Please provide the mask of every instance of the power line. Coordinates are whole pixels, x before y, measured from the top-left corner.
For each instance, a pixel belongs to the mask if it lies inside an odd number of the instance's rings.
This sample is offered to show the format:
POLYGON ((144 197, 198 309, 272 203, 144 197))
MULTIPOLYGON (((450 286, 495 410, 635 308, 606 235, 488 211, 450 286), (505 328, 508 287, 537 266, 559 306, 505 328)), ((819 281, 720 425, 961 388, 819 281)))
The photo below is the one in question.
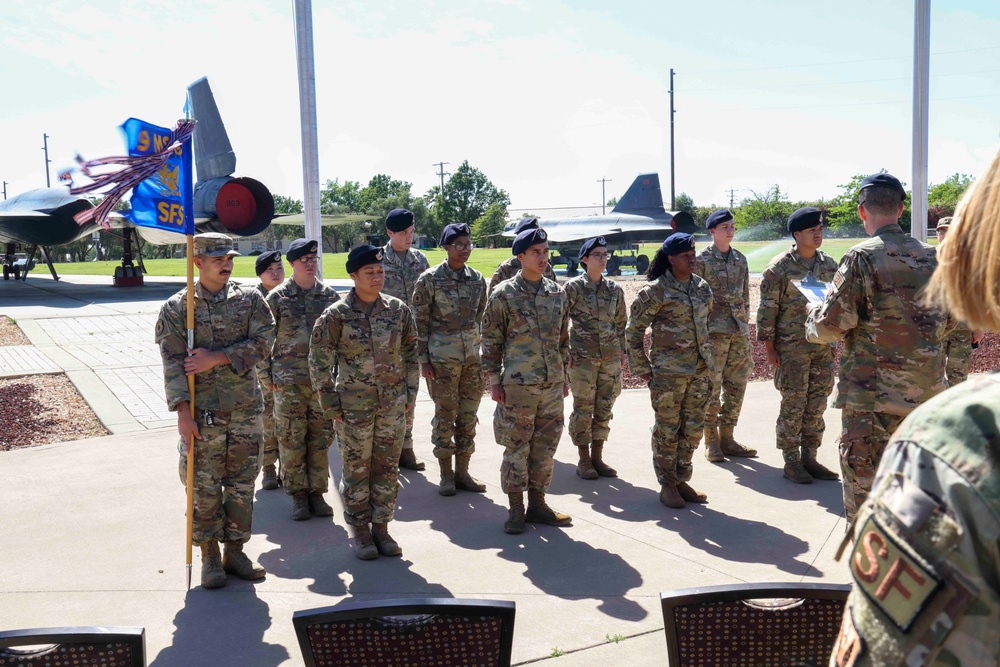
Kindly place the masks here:
POLYGON ((450 162, 439 162, 439 163, 435 163, 431 166, 435 166, 439 167, 439 171, 435 173, 440 177, 440 193, 443 197, 444 181, 444 176, 451 174, 444 171, 443 167, 450 162))
MULTIPOLYGON (((893 77, 891 78, 869 79, 861 80, 815 83, 805 83, 785 84, 770 86, 757 86, 730 88, 706 88, 686 90, 684 92, 727 92, 757 90, 768 90, 801 87, 814 87, 848 85, 894 81, 910 81, 912 77, 893 77)), ((967 72, 955 72, 934 75, 930 78, 936 78, 956 76, 966 76, 978 74, 1000 72, 1000 68, 967 72)))

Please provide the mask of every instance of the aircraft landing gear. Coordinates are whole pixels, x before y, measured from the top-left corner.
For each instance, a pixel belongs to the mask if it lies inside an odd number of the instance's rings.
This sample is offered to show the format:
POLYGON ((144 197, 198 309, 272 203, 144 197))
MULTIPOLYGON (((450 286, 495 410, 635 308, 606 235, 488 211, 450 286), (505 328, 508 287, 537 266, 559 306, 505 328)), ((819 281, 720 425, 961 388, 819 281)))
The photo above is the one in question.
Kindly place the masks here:
POLYGON ((132 246, 132 235, 136 233, 133 229, 125 228, 123 236, 124 246, 121 266, 115 268, 113 280, 113 285, 117 287, 144 286, 143 272, 141 269, 141 257, 139 257, 140 268, 133 263, 132 246))
POLYGON ((620 257, 613 255, 609 258, 607 267, 606 272, 608 276, 620 276, 621 259, 620 257))
POLYGON ((639 255, 636 259, 636 268, 637 274, 641 275, 645 275, 648 269, 650 262, 649 258, 644 255, 639 255))
POLYGON ((568 276, 574 276, 577 274, 578 262, 572 258, 566 257, 566 264, 567 265, 566 274, 568 276))

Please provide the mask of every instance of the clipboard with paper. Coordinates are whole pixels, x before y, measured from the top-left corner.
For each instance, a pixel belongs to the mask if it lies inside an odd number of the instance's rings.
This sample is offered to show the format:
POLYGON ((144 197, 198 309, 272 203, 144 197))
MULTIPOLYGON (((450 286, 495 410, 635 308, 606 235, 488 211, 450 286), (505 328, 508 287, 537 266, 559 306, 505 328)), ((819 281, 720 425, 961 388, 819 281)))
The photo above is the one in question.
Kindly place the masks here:
POLYGON ((811 271, 801 280, 792 280, 791 282, 806 298, 810 306, 814 304, 823 304, 832 287, 832 283, 822 282, 815 277, 811 271))

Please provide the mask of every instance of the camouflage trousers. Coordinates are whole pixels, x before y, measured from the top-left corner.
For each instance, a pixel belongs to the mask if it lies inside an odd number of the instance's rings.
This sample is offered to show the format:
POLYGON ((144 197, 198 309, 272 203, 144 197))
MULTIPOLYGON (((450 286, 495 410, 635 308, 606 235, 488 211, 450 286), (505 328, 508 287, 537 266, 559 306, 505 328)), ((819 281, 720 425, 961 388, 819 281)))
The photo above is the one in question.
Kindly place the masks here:
POLYGON ((657 480, 661 486, 675 485, 691 480, 693 469, 693 454, 702 436, 704 425, 705 407, 709 399, 711 381, 708 375, 700 377, 684 376, 656 376, 655 371, 650 387, 650 397, 655 416, 655 424, 652 430, 653 465, 657 480))
POLYGON ((263 442, 262 461, 262 466, 274 465, 278 459, 279 451, 277 437, 275 432, 274 409, 274 393, 272 389, 261 383, 261 389, 264 400, 264 411, 262 415, 263 423, 262 438, 263 442))
POLYGON ((574 357, 569 373, 573 398, 573 410, 569 419, 568 430, 573 442, 577 447, 588 446, 595 440, 606 441, 610 433, 609 422, 613 418, 612 409, 615 401, 622 391, 622 368, 620 358, 612 361, 574 357))
POLYGON ((520 493, 526 490, 546 491, 551 481, 554 466, 553 459, 564 427, 564 409, 563 382, 555 383, 520 385, 516 384, 504 384, 505 405, 497 405, 494 414, 494 433, 496 442, 505 448, 500 474, 503 493, 520 493))
POLYGON ((845 408, 842 413, 842 429, 839 446, 843 483, 844 502, 848 526, 854 518, 871 491, 877 469, 890 438, 905 417, 879 412, 865 412, 852 410, 845 408))
POLYGON ((710 333, 710 342, 714 359, 714 367, 711 374, 711 383, 710 396, 705 417, 705 424, 711 426, 736 427, 741 410, 747 383, 754 367, 750 342, 747 334, 710 333))
POLYGON ((308 384, 278 384, 274 390, 275 402, 274 417, 281 461, 282 483, 286 493, 291 494, 314 491, 327 492, 329 484, 329 472, 328 449, 332 443, 332 435, 329 420, 325 418, 317 393, 308 384))
MULTIPOLYGON (((255 482, 260 469, 261 415, 254 410, 225 412, 212 412, 212 425, 205 424, 205 419, 199 414, 197 421, 202 440, 194 440, 194 506, 192 543, 196 545, 213 540, 244 543, 250 539, 255 482)), ((187 478, 187 443, 182 439, 178 440, 180 482, 186 486, 187 478)))
POLYGON ((972 344, 972 330, 964 329, 954 331, 945 338, 943 347, 946 355, 946 375, 949 386, 954 386, 966 380, 970 371, 973 351, 972 344))
MULTIPOLYGON (((402 449, 413 449, 413 439, 412 435, 414 422, 415 410, 415 403, 416 397, 414 397, 413 401, 407 403, 408 410, 406 411, 405 418, 405 425, 404 436, 402 445, 402 449)), ((415 372, 419 377, 419 363, 414 363, 417 369, 415 372)))
POLYGON ((481 364, 435 363, 433 367, 435 378, 427 381, 428 388, 435 405, 435 415, 432 420, 432 439, 434 457, 447 458, 461 452, 470 454, 474 452, 478 409, 482 400, 485 383, 481 364))
POLYGON ((821 444, 825 429, 824 414, 829 396, 832 391, 834 376, 834 360, 832 347, 823 344, 819 349, 805 350, 777 349, 781 362, 775 372, 774 383, 782 395, 776 427, 776 444, 780 450, 817 449, 821 444))
POLYGON ((393 519, 398 483, 398 466, 405 424, 404 406, 391 409, 343 410, 344 422, 335 422, 338 446, 343 464, 343 471, 340 489, 345 508, 345 518, 348 524, 356 526, 371 523, 387 523, 393 519))

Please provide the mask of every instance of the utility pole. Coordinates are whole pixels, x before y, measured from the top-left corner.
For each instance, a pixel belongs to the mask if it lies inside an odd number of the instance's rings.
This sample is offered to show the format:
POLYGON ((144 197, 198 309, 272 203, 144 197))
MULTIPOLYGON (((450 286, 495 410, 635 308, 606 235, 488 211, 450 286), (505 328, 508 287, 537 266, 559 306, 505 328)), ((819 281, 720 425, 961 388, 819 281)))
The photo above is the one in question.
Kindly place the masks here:
POLYGON ((443 197, 444 179, 445 175, 450 175, 450 173, 444 172, 443 166, 451 163, 447 162, 438 162, 440 163, 435 163, 431 166, 439 166, 439 171, 435 173, 440 177, 440 193, 443 197))
POLYGON ((603 177, 598 181, 602 183, 602 215, 606 214, 606 203, 607 201, 605 191, 605 183, 613 181, 611 179, 607 179, 603 177))
POLYGON ((47 143, 48 134, 43 134, 43 145, 42 150, 44 151, 45 159, 45 167, 46 183, 46 187, 51 187, 50 180, 49 165, 51 161, 48 156, 47 143))
POLYGON ((734 206, 735 198, 734 200, 735 193, 735 189, 730 189, 728 191, 730 195, 730 209, 734 207, 734 206))
POLYGON ((669 91, 670 101, 670 184, 671 202, 670 211, 676 211, 675 188, 674 132, 674 117, 675 113, 674 102, 674 71, 672 67, 670 70, 670 87, 669 91))
POLYGON ((3 181, 3 199, 5 200, 7 199, 7 195, 6 186, 9 182, 3 181))

